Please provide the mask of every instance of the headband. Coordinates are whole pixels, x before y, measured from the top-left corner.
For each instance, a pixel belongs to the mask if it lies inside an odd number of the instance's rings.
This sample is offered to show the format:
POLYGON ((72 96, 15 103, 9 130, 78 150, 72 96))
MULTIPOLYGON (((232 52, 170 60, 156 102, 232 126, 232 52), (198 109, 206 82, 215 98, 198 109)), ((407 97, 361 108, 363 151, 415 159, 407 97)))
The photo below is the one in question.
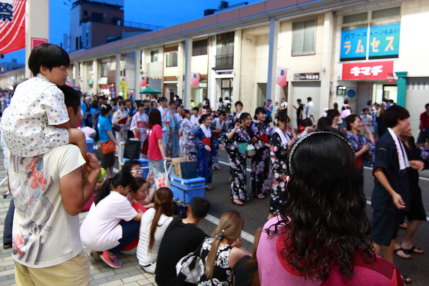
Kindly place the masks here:
POLYGON ((321 134, 332 135, 336 137, 341 139, 343 141, 349 146, 353 153, 354 153, 353 147, 351 145, 348 141, 348 140, 341 136, 335 133, 327 131, 314 131, 316 132, 309 133, 309 134, 305 136, 300 138, 294 145, 290 153, 289 158, 288 165, 290 174, 293 175, 292 166, 292 159, 295 152, 299 145, 304 141, 310 137, 321 134))

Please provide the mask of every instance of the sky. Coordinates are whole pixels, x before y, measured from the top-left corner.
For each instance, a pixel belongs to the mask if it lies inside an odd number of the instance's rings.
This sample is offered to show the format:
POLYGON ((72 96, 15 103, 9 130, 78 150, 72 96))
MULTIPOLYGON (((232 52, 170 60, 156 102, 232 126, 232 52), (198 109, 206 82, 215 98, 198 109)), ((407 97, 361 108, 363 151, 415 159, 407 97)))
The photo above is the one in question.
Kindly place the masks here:
MULTIPOLYGON (((219 5, 220 0, 157 0, 153 1, 143 0, 125 0, 124 13, 125 17, 125 21, 128 21, 167 27, 198 19, 203 17, 203 11, 206 9, 217 9, 219 5)), ((70 11, 73 0, 50 0, 50 42, 59 45, 63 40, 63 35, 69 33, 70 17, 70 11)), ((24 49, 4 55, 4 59, 0 59, 0 62, 9 62, 16 58, 20 63, 24 63, 25 53, 24 49)), ((235 4, 245 2, 240 0, 229 0, 230 6, 235 4)), ((264 0, 246 0, 250 4, 263 1, 264 0)))

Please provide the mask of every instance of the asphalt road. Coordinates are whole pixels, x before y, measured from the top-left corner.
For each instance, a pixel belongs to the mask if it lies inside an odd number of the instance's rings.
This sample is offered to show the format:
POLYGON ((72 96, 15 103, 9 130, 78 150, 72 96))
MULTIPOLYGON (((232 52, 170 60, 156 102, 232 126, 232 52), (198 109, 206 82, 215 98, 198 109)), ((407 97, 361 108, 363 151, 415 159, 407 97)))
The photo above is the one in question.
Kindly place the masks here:
MULTIPOLYGON (((220 152, 221 170, 213 172, 213 177, 212 190, 206 192, 206 198, 211 202, 211 208, 208 216, 206 220, 201 222, 199 225, 209 236, 214 229, 222 213, 231 209, 239 211, 245 221, 243 236, 243 247, 250 251, 252 251, 253 235, 257 229, 263 226, 267 219, 268 211, 269 197, 262 200, 253 199, 246 203, 244 207, 233 205, 230 198, 229 166, 228 168, 229 161, 226 153, 220 152)), ((429 285, 429 222, 423 222, 418 230, 415 239, 415 245, 425 250, 427 254, 421 255, 415 255, 409 260, 404 260, 395 256, 395 264, 399 267, 400 271, 412 277, 413 281, 412 285, 425 286, 429 285)), ((370 199, 373 187, 373 177, 370 168, 364 169, 364 191, 367 198, 367 214, 371 219, 371 214, 370 199)), ((420 185, 422 189, 425 209, 429 218, 429 172, 424 172, 420 180, 420 185)), ((250 194, 250 174, 248 171, 247 182, 247 189, 250 194)), ((403 236, 404 231, 400 230, 399 237, 403 236)), ((246 166, 250 167, 250 161, 246 166)))
MULTIPOLYGON (((254 199, 246 203, 244 207, 237 206, 232 204, 230 199, 229 178, 229 168, 226 164, 229 162, 227 157, 224 153, 220 155, 220 159, 223 163, 221 170, 213 172, 213 190, 206 192, 206 196, 211 203, 210 215, 215 218, 219 218, 223 212, 233 209, 239 211, 245 220, 245 224, 244 228, 245 234, 253 235, 258 228, 263 226, 266 221, 268 210, 269 198, 261 200, 254 199)), ((426 250, 426 254, 422 255, 415 255, 409 260, 404 260, 398 257, 395 258, 395 263, 399 268, 401 272, 411 276, 414 282, 411 285, 429 285, 429 223, 424 221, 419 228, 415 238, 415 245, 426 250)), ((367 168, 364 171, 364 191, 368 201, 367 210, 367 214, 371 219, 371 208, 369 204, 373 186, 373 178, 371 169, 367 168)), ((420 185, 422 190, 425 209, 428 217, 429 215, 429 176, 424 173, 420 180, 420 185)), ((204 222, 203 227, 206 231, 211 231, 212 226, 204 222)), ((250 177, 248 172, 248 180, 247 189, 250 194, 250 177)), ((249 242, 244 245, 250 250, 252 246, 249 242)), ((399 237, 403 237, 404 231, 400 230, 399 237)), ((245 236, 249 240, 253 239, 249 236, 245 236)), ((248 162, 248 169, 250 165, 248 162)))

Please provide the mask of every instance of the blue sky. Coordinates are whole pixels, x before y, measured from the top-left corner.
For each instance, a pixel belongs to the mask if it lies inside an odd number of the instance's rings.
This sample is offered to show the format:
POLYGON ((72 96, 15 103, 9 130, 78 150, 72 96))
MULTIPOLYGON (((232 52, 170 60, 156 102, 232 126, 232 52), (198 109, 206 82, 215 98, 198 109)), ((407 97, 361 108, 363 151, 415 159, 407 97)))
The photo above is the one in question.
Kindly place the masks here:
MULTIPOLYGON (((157 0, 153 1, 141 0, 125 0, 125 21, 129 21, 162 26, 166 27, 175 25, 197 19, 203 17, 203 11, 206 9, 216 9, 219 5, 220 0, 157 0)), ((63 40, 63 35, 69 32, 70 15, 70 11, 72 0, 50 0, 50 43, 60 44, 63 40)), ((0 60, 9 62, 14 58, 23 64, 25 55, 25 50, 23 49, 18 51, 6 54, 4 59, 0 60)), ((232 5, 238 3, 245 2, 240 0, 230 0, 228 4, 232 5)), ((246 0, 250 4, 263 1, 264 0, 246 0)))

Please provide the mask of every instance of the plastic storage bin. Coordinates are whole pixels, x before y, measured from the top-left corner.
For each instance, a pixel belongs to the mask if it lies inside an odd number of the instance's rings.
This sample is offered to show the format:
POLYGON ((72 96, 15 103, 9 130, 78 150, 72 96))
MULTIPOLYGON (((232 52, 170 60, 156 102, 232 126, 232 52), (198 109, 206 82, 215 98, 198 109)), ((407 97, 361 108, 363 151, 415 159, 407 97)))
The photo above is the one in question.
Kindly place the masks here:
MULTIPOLYGON (((141 177, 146 179, 148 175, 149 171, 149 164, 147 159, 141 158, 139 159, 135 159, 136 162, 137 160, 140 164, 141 169, 142 167, 142 172, 141 177)), ((128 161, 130 161, 130 159, 126 158, 124 158, 123 161, 125 164, 128 161)))
POLYGON ((189 179, 185 179, 174 176, 171 176, 170 181, 170 187, 173 193, 174 198, 179 201, 183 202, 187 204, 196 196, 205 197, 205 191, 206 187, 205 178, 200 177, 189 179))
POLYGON ((87 152, 92 153, 94 153, 94 140, 91 138, 86 138, 87 152))

